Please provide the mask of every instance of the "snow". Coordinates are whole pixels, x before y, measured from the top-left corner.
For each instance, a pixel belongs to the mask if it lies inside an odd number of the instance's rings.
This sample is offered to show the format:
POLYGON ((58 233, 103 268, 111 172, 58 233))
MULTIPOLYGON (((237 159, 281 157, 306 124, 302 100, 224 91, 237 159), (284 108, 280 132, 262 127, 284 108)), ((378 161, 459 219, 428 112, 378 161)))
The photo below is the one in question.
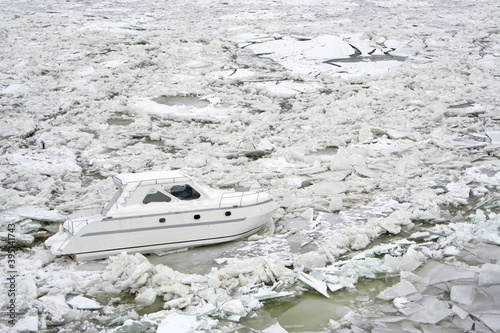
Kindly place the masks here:
MULTIPOLYGON (((0 322, 1 330, 37 331, 46 329, 104 331, 248 331, 280 332, 300 324, 303 331, 392 331, 499 330, 499 245, 500 128, 498 112, 498 67, 499 61, 498 6, 495 1, 345 1, 326 5, 321 1, 264 2, 170 1, 168 7, 158 2, 126 0, 110 2, 38 1, 1 3, 0 104, 1 111, 0 218, 3 267, 7 267, 6 244, 15 236, 19 315, 15 328, 0 322), (126 181, 138 180, 133 175, 143 171, 184 173, 209 186, 234 189, 267 186, 281 207, 267 231, 246 240, 159 257, 122 254, 94 264, 81 265, 70 258, 55 258, 40 243, 55 232, 68 214, 82 207, 100 206, 114 194, 111 176, 129 174, 126 181)), ((0 305, 9 302, 5 286, 0 287, 0 305)), ((4 281, 9 272, 1 270, 0 276, 4 281)))

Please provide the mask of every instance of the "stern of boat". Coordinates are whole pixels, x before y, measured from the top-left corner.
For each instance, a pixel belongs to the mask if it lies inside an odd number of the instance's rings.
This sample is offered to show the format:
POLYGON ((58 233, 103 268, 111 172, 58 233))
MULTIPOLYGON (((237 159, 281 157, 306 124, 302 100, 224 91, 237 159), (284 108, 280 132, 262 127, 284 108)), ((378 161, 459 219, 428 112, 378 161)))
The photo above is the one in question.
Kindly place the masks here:
POLYGON ((78 246, 77 242, 78 236, 76 236, 79 231, 92 222, 102 221, 103 217, 102 213, 102 207, 95 208, 91 208, 78 211, 75 214, 69 215, 65 222, 60 225, 57 233, 47 239, 44 244, 54 255, 65 255, 75 253, 74 248, 78 246))

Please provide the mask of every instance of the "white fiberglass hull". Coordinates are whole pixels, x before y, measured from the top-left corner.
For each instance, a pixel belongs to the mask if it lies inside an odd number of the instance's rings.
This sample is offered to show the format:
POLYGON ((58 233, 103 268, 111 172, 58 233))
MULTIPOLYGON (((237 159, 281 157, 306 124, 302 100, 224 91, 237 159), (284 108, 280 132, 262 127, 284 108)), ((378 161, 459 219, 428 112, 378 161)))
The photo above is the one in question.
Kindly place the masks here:
POLYGON ((274 201, 270 200, 252 205, 229 208, 217 208, 192 211, 157 213, 149 215, 104 219, 99 214, 91 218, 101 218, 101 220, 88 223, 89 218, 83 220, 85 224, 72 234, 67 224, 65 230, 49 239, 46 243, 55 255, 75 255, 77 259, 94 259, 106 257, 124 252, 133 253, 137 252, 147 253, 221 243, 234 240, 248 236, 258 231, 269 219, 279 206, 274 201))

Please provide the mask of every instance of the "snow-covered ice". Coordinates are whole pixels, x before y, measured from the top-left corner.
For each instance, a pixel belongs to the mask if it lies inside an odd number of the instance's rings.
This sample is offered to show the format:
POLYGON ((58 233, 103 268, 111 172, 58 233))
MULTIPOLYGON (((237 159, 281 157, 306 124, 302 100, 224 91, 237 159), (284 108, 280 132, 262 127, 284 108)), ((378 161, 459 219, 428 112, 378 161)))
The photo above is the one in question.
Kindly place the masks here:
MULTIPOLYGON (((5 309, 10 300, 5 283, 0 286, 1 330, 37 331, 52 330, 129 332, 133 331, 192 332, 260 331, 264 332, 341 331, 499 331, 500 197, 499 37, 499 9, 496 1, 335 1, 249 1, 237 3, 211 0, 158 2, 153 0, 0 2, 0 149, 0 222, 1 266, 7 268, 9 239, 15 238, 15 253, 17 324, 8 324, 5 309), (114 194, 109 177, 119 173, 178 169, 213 187, 240 189, 265 185, 281 207, 266 230, 243 241, 165 255, 119 255, 105 260, 82 264, 69 258, 55 258, 40 244, 57 230, 66 215, 82 207, 100 206, 114 194)), ((4 282, 9 273, 2 268, 0 277, 4 282)))

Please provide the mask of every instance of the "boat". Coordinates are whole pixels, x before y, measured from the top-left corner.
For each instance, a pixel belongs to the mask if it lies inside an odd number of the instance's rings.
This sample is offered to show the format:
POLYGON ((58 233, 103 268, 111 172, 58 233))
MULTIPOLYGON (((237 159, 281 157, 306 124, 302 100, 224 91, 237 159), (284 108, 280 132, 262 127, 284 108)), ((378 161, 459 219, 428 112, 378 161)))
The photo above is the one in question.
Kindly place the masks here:
POLYGON ((273 214, 279 207, 267 191, 262 190, 237 192, 233 190, 210 189, 200 185, 191 178, 178 171, 150 171, 141 173, 127 173, 113 176, 113 180, 118 190, 108 203, 98 208, 84 209, 68 216, 57 233, 46 240, 45 244, 56 256, 69 255, 73 256, 78 260, 86 260, 103 258, 124 252, 131 253, 150 253, 182 249, 231 241, 249 236, 257 232, 271 219, 273 214))

